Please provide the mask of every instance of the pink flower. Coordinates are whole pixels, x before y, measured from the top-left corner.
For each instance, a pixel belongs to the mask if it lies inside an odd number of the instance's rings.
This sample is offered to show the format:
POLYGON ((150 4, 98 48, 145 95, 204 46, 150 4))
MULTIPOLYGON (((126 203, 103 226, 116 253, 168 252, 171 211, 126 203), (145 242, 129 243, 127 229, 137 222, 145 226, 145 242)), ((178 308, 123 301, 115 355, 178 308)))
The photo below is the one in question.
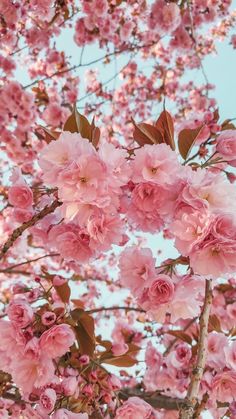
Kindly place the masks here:
POLYGON ((233 272, 235 272, 236 266, 236 261, 235 257, 236 251, 236 223, 233 215, 224 214, 215 217, 210 226, 207 236, 193 247, 190 254, 190 264, 194 271, 195 272, 202 275, 210 275, 213 277, 218 277, 223 274, 233 272))
POLYGON ((25 327, 29 325, 32 321, 34 317, 34 313, 33 310, 29 304, 25 300, 18 298, 17 298, 10 303, 7 309, 7 313, 10 320, 14 325, 16 327, 24 328, 25 327))
POLYGON ((16 357, 12 363, 12 376, 15 383, 25 394, 30 394, 34 388, 38 388, 46 385, 50 383, 54 376, 54 366, 51 360, 45 356, 42 356, 38 358, 28 358, 19 356, 21 357, 16 357))
POLYGON ((54 408, 57 397, 55 390, 51 388, 46 388, 40 396, 40 404, 43 409, 48 413, 50 413, 53 409, 54 408))
POLYGON ((155 279, 148 281, 144 288, 143 292, 138 299, 138 303, 146 310, 152 310, 159 307, 162 304, 170 303, 173 298, 175 288, 173 283, 168 275, 160 274, 155 279))
POLYGON ((56 320, 56 314, 54 312, 50 312, 48 311, 44 313, 43 313, 41 317, 42 324, 46 326, 48 326, 54 324, 56 320))
POLYGON ((173 323, 180 319, 185 319, 192 318, 199 315, 202 302, 202 297, 204 294, 204 282, 200 277, 195 277, 185 276, 180 279, 175 285, 175 291, 172 300, 168 303, 162 304, 158 306, 154 307, 150 307, 148 311, 154 320, 161 322, 164 322, 167 314, 170 316, 172 324, 173 323))
POLYGON ((43 177, 45 182, 53 186, 58 186, 58 177, 62 170, 71 164, 74 160, 77 155, 79 156, 84 154, 89 155, 95 155, 95 150, 91 144, 88 140, 82 138, 80 134, 67 132, 63 132, 60 136, 57 141, 53 141, 43 149, 39 160, 39 164, 43 171, 43 177))
POLYGON ((155 275, 155 261, 152 255, 151 250, 146 248, 140 249, 134 246, 128 248, 123 251, 120 257, 119 265, 120 271, 120 280, 123 286, 130 288, 134 293, 140 293, 145 285, 146 281, 151 278, 155 275))
POLYGON ((53 413, 52 418, 53 419, 88 419, 88 414, 86 413, 74 413, 66 409, 62 408, 53 413))
POLYGON ((48 330, 43 333, 39 340, 39 344, 42 351, 47 354, 48 357, 54 358, 59 357, 65 354, 73 344, 75 339, 75 336, 70 326, 66 324, 63 324, 54 326, 48 330))
POLYGON ((147 403, 141 399, 137 397, 130 397, 121 407, 117 409, 115 419, 148 419, 152 417, 153 411, 152 407, 147 403))
POLYGON ((92 255, 92 252, 89 246, 90 242, 89 235, 83 230, 76 225, 71 223, 63 224, 57 225, 52 228, 49 233, 49 240, 53 247, 57 249, 60 253, 62 257, 68 260, 73 260, 83 262, 87 261, 92 255))
POLYGON ((163 358, 161 353, 157 351, 157 349, 153 346, 151 342, 148 342, 146 351, 145 355, 145 359, 147 367, 151 369, 155 369, 155 371, 159 371, 160 368, 162 363, 163 358))
POLYGON ((233 342, 229 345, 231 346, 225 346, 224 348, 224 352, 227 366, 230 368, 231 368, 236 371, 236 341, 233 342))
POLYGON ((161 34, 165 34, 173 32, 180 24, 181 22, 180 8, 174 3, 167 4, 162 0, 156 0, 152 5, 150 15, 148 21, 148 25, 151 30, 155 29, 161 34))
POLYGON ((192 356, 192 352, 189 346, 185 343, 180 343, 174 351, 172 351, 168 357, 168 360, 173 367, 176 368, 187 367, 192 356))
POLYGON ((222 368, 224 367, 226 362, 225 355, 225 351, 227 348, 227 337, 222 333, 218 333, 212 332, 208 334, 207 347, 207 365, 208 365, 213 368, 222 368))
POLYGON ((194 211, 190 209, 185 209, 172 224, 171 229, 172 233, 176 236, 175 242, 176 248, 185 256, 189 255, 193 247, 205 237, 208 232, 211 218, 209 213, 203 210, 201 211, 194 211))
POLYGON ((67 377, 63 379, 62 384, 63 391, 66 396, 72 396, 79 387, 78 382, 76 377, 67 377))
POLYGON ((165 144, 158 144, 154 145, 145 145, 139 149, 135 153, 135 157, 132 163, 132 180, 136 183, 149 181, 163 186, 171 184, 176 180, 176 177, 181 168, 180 164, 178 162, 176 153, 172 151, 170 147, 165 144))
POLYGON ((9 188, 8 195, 9 203, 14 206, 23 209, 27 209, 32 206, 33 200, 33 194, 30 188, 26 185, 14 185, 9 188))
POLYGON ((217 138, 217 140, 216 149, 222 158, 222 159, 227 161, 230 166, 236 167, 236 131, 234 130, 224 130, 217 138))
POLYGON ((114 216, 101 213, 102 214, 97 214, 93 213, 95 214, 89 218, 87 224, 87 230, 89 234, 90 238, 90 247, 95 250, 101 251, 105 251, 109 249, 113 243, 119 245, 122 241, 124 230, 124 224, 121 220, 117 214, 114 216))
POLYGON ((215 398, 217 401, 224 402, 229 402, 229 403, 235 400, 236 388, 236 372, 234 371, 225 371, 221 373, 219 373, 213 378, 212 383, 212 394, 215 398))

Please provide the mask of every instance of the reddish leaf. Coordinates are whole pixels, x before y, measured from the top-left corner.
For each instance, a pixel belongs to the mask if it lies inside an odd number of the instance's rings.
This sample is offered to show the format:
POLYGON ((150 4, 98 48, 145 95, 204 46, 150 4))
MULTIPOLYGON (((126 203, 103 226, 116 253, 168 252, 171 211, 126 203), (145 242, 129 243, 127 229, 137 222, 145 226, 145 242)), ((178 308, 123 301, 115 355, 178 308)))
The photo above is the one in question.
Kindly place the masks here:
POLYGON ((223 130, 227 130, 230 129, 234 130, 236 129, 235 125, 231 122, 232 120, 233 119, 229 119, 225 120, 221 125, 221 129, 223 130))
POLYGON ((219 318, 214 314, 212 315, 210 315, 209 320, 209 328, 212 332, 212 330, 219 332, 219 333, 222 332, 221 325, 219 318))
POLYGON ((167 333, 187 343, 191 345, 192 341, 192 339, 189 335, 184 332, 180 330, 171 330, 173 331, 168 331, 167 333))
POLYGON ((72 319, 73 318, 77 323, 77 324, 75 328, 76 333, 78 342, 79 342, 79 349, 81 354, 86 354, 92 357, 94 353, 95 347, 94 323, 94 321, 93 317, 86 313, 84 310, 80 309, 76 309, 71 312, 72 319))
POLYGON ((102 364, 103 363, 114 365, 120 367, 130 367, 136 364, 137 364, 137 360, 131 357, 130 355, 124 354, 124 355, 108 358, 102 360, 102 364))
MULTIPOLYGON (((44 131, 44 135, 45 134, 43 138, 46 142, 48 144, 52 141, 54 141, 58 139, 61 133, 57 131, 51 131, 44 127, 40 126, 40 128, 44 131)), ((38 136, 37 133, 36 135, 38 136)))
POLYGON ((153 145, 154 144, 163 143, 164 141, 162 136, 160 132, 156 127, 149 124, 145 123, 136 124, 134 120, 132 118, 132 122, 135 128, 133 135, 134 140, 141 146, 145 144, 153 145))
POLYGON ((189 155, 190 152, 201 131, 204 126, 202 126, 195 129, 183 129, 179 134, 178 139, 178 143, 179 151, 182 157, 186 160, 189 155))
POLYGON ((67 282, 65 282, 65 283, 59 286, 54 286, 55 289, 60 298, 64 303, 68 303, 70 299, 71 291, 69 286, 67 282))
POLYGON ((160 115, 155 125, 158 130, 162 133, 164 140, 164 142, 170 146, 172 150, 175 150, 174 133, 174 127, 173 120, 170 114, 165 110, 160 114, 160 115))

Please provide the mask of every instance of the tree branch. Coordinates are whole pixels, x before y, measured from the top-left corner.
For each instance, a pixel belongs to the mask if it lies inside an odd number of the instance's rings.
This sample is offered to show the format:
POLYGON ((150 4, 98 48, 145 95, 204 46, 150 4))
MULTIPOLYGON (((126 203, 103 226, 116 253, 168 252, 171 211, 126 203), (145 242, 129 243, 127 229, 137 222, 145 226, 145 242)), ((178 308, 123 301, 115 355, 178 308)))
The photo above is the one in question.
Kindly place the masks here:
POLYGON ((146 313, 146 311, 140 308, 124 306, 114 306, 112 307, 103 307, 92 309, 88 311, 85 311, 89 314, 97 313, 103 311, 123 310, 136 311, 146 313))
POLYGON ((28 221, 24 223, 19 227, 13 231, 11 235, 5 243, 2 248, 0 252, 0 259, 2 259, 7 252, 17 239, 18 238, 22 235, 25 230, 35 225, 38 221, 42 219, 47 215, 54 212, 54 210, 58 207, 62 205, 62 203, 57 200, 55 200, 51 205, 47 206, 44 207, 40 212, 36 214, 28 221))
POLYGON ((157 409, 174 410, 178 410, 187 403, 185 399, 175 398, 160 394, 158 391, 152 392, 144 392, 138 389, 132 388, 126 388, 121 390, 120 390, 118 394, 119 398, 123 400, 127 400, 130 397, 138 397, 142 399, 148 403, 153 407, 157 409))
POLYGON ((182 419, 190 419, 194 417, 194 413, 197 402, 200 384, 203 374, 206 361, 207 351, 206 345, 207 341, 208 331, 208 326, 211 307, 212 301, 212 280, 206 280, 205 295, 204 303, 199 323, 200 327, 200 331, 198 344, 198 348, 197 359, 195 367, 192 372, 191 380, 186 398, 187 404, 182 406, 179 418, 182 419))
POLYGON ((50 254, 46 254, 42 256, 40 256, 34 259, 27 260, 23 262, 17 264, 11 265, 7 268, 1 270, 2 273, 12 273, 11 271, 14 269, 27 264, 31 264, 32 263, 48 257, 53 257, 61 255, 58 253, 52 253, 50 254))

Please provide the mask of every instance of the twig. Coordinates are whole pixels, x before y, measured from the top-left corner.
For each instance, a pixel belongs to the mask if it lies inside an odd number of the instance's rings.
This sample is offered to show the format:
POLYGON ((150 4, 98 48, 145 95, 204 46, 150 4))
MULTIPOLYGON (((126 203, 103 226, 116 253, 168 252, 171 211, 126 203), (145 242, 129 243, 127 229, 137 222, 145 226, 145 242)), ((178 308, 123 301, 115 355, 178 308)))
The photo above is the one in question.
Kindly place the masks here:
POLYGON ((204 303, 199 323, 200 327, 200 332, 198 344, 198 350, 197 359, 195 367, 192 372, 191 381, 188 390, 186 400, 187 403, 181 409, 179 417, 181 419, 189 419, 193 418, 198 396, 200 384, 203 374, 206 361, 207 352, 206 343, 207 343, 208 327, 210 313, 212 301, 212 280, 206 280, 205 295, 204 303))
POLYGON ((26 89, 32 86, 41 81, 43 82, 54 77, 55 76, 59 76, 68 72, 73 71, 81 67, 86 67, 97 63, 103 61, 112 56, 121 54, 122 53, 144 49, 152 46, 157 42, 153 42, 145 45, 133 45, 126 49, 116 50, 101 57, 86 63, 80 63, 71 67, 61 70, 57 71, 51 75, 47 76, 42 79, 38 79, 25 86, 22 88, 26 89))
POLYGON ((47 214, 53 213, 56 208, 62 205, 62 203, 57 200, 55 200, 51 205, 47 206, 44 207, 40 212, 35 215, 28 221, 24 223, 19 227, 14 230, 11 235, 8 239, 3 246, 1 251, 0 252, 0 259, 2 259, 7 252, 17 239, 22 235, 24 231, 33 226, 40 220, 44 218, 47 214))
POLYGON ((111 307, 103 307, 97 308, 87 311, 88 314, 99 313, 97 312, 105 311, 122 310, 136 311, 144 313, 146 313, 146 311, 140 308, 133 307, 119 306, 115 306, 111 307))
POLYGON ((52 254, 48 254, 41 256, 40 256, 34 259, 28 260, 27 261, 12 265, 11 265, 7 268, 1 270, 2 273, 8 273, 12 271, 12 269, 14 269, 18 267, 22 266, 26 264, 30 264, 32 263, 48 257, 53 257, 61 255, 58 253, 50 253, 52 254))

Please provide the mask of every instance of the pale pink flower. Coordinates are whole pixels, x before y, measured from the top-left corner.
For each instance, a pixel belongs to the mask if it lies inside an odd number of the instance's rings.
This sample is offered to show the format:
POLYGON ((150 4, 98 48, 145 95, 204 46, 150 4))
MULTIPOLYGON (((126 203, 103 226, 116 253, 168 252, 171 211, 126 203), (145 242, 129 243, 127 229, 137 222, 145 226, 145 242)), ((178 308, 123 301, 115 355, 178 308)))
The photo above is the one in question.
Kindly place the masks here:
POLYGON ((229 403, 235 400, 236 388, 236 372, 234 371, 226 371, 219 373, 213 378, 211 387, 212 391, 212 395, 217 401, 224 402, 229 402, 229 403))
POLYGON ((208 365, 213 368, 219 369, 224 367, 226 362, 225 355, 225 351, 227 348, 228 343, 227 338, 223 333, 218 333, 212 332, 208 334, 207 345, 207 365, 208 365))
POLYGON ((169 314, 171 318, 171 322, 173 323, 180 319, 186 319, 195 317, 199 315, 201 305, 202 297, 204 294, 204 281, 200 278, 194 277, 190 277, 186 276, 181 278, 175 285, 175 291, 172 299, 170 303, 163 304, 158 307, 149 310, 150 315, 157 321, 164 322, 167 314, 169 314))
POLYGON ((52 419, 88 419, 88 414, 86 413, 74 413, 66 409, 62 408, 55 411, 52 416, 52 419))
POLYGON ((145 354, 145 359, 147 367, 151 369, 155 369, 155 371, 159 371, 163 360, 163 357, 161 353, 154 347, 150 341, 149 341, 147 345, 146 351, 145 354))
POLYGON ((33 310, 26 300, 25 300, 18 298, 14 299, 16 300, 11 301, 7 309, 7 313, 10 320, 14 325, 16 327, 24 328, 25 327, 29 325, 32 321, 34 317, 34 313, 33 310))
POLYGON ((171 184, 176 180, 176 175, 180 172, 181 168, 180 164, 178 162, 176 153, 172 151, 170 147, 165 144, 157 144, 155 145, 145 145, 141 148, 136 151, 134 160, 132 162, 132 180, 136 183, 149 181, 163 186, 171 184))
POLYGON ((190 253, 192 248, 205 237, 208 232, 211 219, 211 215, 204 210, 199 211, 195 211, 190 208, 187 208, 179 214, 177 219, 173 221, 171 226, 171 230, 175 237, 176 237, 175 242, 176 248, 180 251, 182 255, 186 256, 190 253))
POLYGON ((117 409, 115 419, 148 419, 152 417, 153 411, 152 407, 147 403, 143 400, 137 397, 130 397, 122 406, 117 409))
POLYGON ((170 303, 173 299, 175 287, 170 277, 164 274, 159 274, 153 279, 148 281, 144 288, 143 292, 138 299, 138 303, 146 310, 153 310, 163 304, 170 303))
MULTIPOLYGON (((12 363, 12 374, 13 380, 23 393, 28 394, 32 392, 34 388, 38 388, 46 385, 50 383, 54 376, 54 366, 52 361, 46 356, 42 356, 38 358, 33 358, 21 357, 19 356, 14 359, 12 363)), ((46 350, 45 353, 47 355, 46 350)))
POLYGON ((90 239, 90 247, 95 250, 101 251, 105 251, 109 249, 113 243, 118 245, 122 242, 122 238, 124 233, 124 224, 118 216, 118 214, 114 216, 103 213, 95 214, 89 218, 87 224, 87 229, 90 239))
POLYGON ((76 156, 80 156, 86 154, 91 156, 95 155, 95 150, 89 141, 81 137, 81 135, 77 133, 63 132, 57 140, 58 141, 52 141, 51 143, 44 147, 39 160, 39 164, 43 171, 43 177, 45 182, 53 186, 58 186, 58 177, 62 170, 71 164, 75 160, 76 156))
POLYGON ((26 185, 14 185, 9 188, 8 195, 9 203, 14 206, 22 209, 26 209, 32 206, 33 200, 33 194, 30 188, 25 184, 26 185))
POLYGON ((65 354, 73 344, 75 340, 75 336, 70 326, 66 324, 61 324, 52 327, 48 330, 44 332, 41 336, 39 340, 39 344, 42 351, 47 354, 48 357, 54 358, 59 357, 65 354))
POLYGON ((147 280, 154 277, 155 273, 155 259, 153 258, 151 250, 146 248, 140 249, 137 247, 133 246, 129 247, 123 251, 120 257, 119 265, 120 271, 120 280, 122 285, 129 288, 136 293, 140 293, 145 285, 147 280))
POLYGON ((226 365, 230 368, 231 368, 236 371, 236 340, 229 345, 224 347, 224 352, 226 361, 226 365))
POLYGON ((227 161, 230 166, 236 167, 236 131, 234 130, 224 130, 217 138, 217 140, 216 149, 222 158, 222 159, 227 161))
POLYGON ((51 388, 47 388, 41 393, 40 398, 40 404, 43 409, 48 413, 50 413, 53 409, 54 408, 57 397, 55 390, 51 388))
POLYGON ((92 252, 89 246, 90 244, 90 240, 89 236, 86 231, 83 230, 76 225, 71 223, 66 224, 62 224, 54 226, 50 231, 48 237, 52 247, 56 248, 60 253, 62 257, 68 260, 73 260, 83 262, 88 260, 92 256, 92 252))
POLYGON ((236 251, 236 227, 235 216, 228 214, 224 214, 216 217, 212 222, 207 236, 195 246, 192 249, 190 255, 190 264, 196 274, 197 273, 203 275, 210 275, 213 277, 218 277, 223 274, 233 272, 236 270, 236 261, 235 257, 236 251))
POLYGON ((79 387, 78 382, 76 377, 72 376, 71 376, 63 379, 62 383, 62 387, 63 391, 66 396, 72 396, 79 387))

